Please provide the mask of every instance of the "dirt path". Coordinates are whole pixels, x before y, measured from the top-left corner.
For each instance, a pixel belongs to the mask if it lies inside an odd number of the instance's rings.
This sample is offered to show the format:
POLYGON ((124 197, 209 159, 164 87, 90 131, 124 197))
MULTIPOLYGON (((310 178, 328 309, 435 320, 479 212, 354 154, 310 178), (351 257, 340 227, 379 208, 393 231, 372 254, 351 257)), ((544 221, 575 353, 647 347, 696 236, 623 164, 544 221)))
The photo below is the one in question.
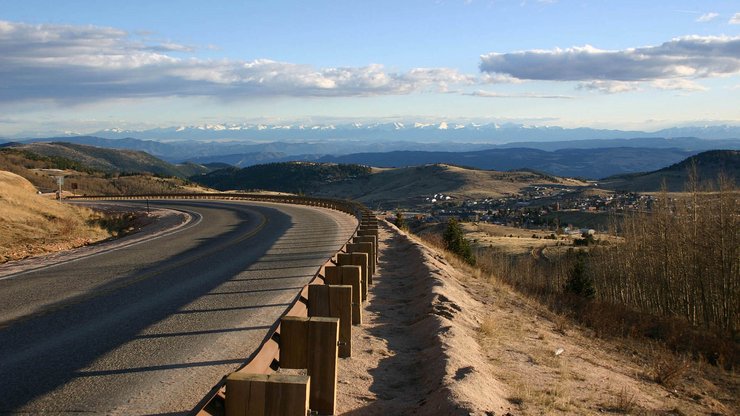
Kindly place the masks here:
POLYGON ((370 291, 362 327, 353 327, 353 344, 357 346, 351 359, 340 360, 338 413, 350 415, 399 415, 403 414, 444 415, 494 414, 501 414, 500 409, 512 406, 488 392, 494 392, 499 388, 493 380, 481 382, 479 369, 487 365, 476 343, 469 334, 461 334, 478 325, 460 314, 466 305, 455 300, 460 290, 441 280, 442 268, 449 266, 432 257, 424 247, 386 225, 380 231, 380 257, 379 272, 370 291), (461 390, 461 386, 474 386, 474 394, 486 394, 482 404, 472 404, 461 390))

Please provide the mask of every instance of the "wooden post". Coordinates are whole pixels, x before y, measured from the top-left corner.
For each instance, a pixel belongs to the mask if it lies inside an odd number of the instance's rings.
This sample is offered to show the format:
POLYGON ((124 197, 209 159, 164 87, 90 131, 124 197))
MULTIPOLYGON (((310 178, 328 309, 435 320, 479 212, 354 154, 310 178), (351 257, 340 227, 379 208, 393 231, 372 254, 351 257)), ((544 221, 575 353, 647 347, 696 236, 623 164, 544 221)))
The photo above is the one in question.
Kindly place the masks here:
POLYGON ((352 313, 352 287, 347 285, 309 285, 308 303, 308 313, 309 317, 330 317, 339 318, 339 357, 346 358, 351 357, 352 344, 351 339, 352 313))
POLYGON ((377 264, 378 260, 378 245, 377 240, 378 242, 377 236, 373 235, 369 235, 371 236, 361 236, 353 237, 353 243, 357 243, 366 242, 372 243, 373 251, 376 264, 377 264))
POLYGON ((308 412, 310 384, 309 376, 295 375, 271 374, 272 375, 235 372, 227 375, 226 386, 226 393, 225 416, 280 416, 284 415, 305 416, 308 412))
POLYGON ((361 297, 364 302, 367 298, 369 270, 368 262, 368 255, 364 253, 355 252, 357 253, 339 253, 337 256, 337 261, 340 266, 351 265, 357 265, 361 267, 361 278, 362 288, 361 297))
POLYGON ((330 302, 329 285, 317 285, 313 284, 308 286, 308 317, 331 317, 330 302))
MULTIPOLYGON (((324 271, 325 279, 325 283, 329 285, 347 285, 352 287, 352 293, 351 322, 354 326, 362 324, 362 266, 356 265, 342 266, 326 266, 324 271)), ((351 254, 348 254, 349 258, 344 259, 351 262, 351 254)), ((340 347, 340 357, 344 356, 343 355, 340 347)))
POLYGON ((353 265, 349 265, 345 266, 341 266, 342 284, 352 286, 352 325, 362 325, 362 270, 361 266, 353 265))
POLYGON ((281 319, 280 330, 280 348, 279 359, 280 367, 288 369, 303 369, 307 368, 308 356, 308 317, 285 316, 281 319))
POLYGON ((342 284, 342 274, 341 269, 337 266, 326 266, 324 269, 324 280, 326 284, 331 285, 338 285, 342 284))
POLYGON ((271 374, 268 379, 265 402, 266 402, 264 416, 307 416, 309 407, 310 377, 301 375, 271 374))
POLYGON ((368 272, 367 276, 368 284, 372 284, 374 275, 376 270, 375 259, 373 252, 372 243, 352 243, 347 245, 347 249, 349 253, 359 252, 368 254, 368 272))
POLYGON ((331 318, 311 317, 309 321, 309 347, 308 374, 312 380, 310 388, 309 406, 312 411, 316 411, 321 415, 335 415, 336 401, 338 342, 339 338, 339 318, 331 318))
POLYGON ((262 374, 251 374, 235 372, 227 375, 226 386, 225 416, 263 416, 265 412, 266 383, 267 385, 268 375, 262 374))

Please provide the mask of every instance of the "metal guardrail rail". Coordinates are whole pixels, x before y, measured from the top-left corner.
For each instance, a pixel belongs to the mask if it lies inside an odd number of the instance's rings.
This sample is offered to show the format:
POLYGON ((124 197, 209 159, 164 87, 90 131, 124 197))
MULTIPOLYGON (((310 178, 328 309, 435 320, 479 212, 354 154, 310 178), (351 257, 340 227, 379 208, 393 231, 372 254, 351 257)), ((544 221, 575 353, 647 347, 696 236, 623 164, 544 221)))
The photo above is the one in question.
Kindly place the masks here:
MULTIPOLYGON (((286 316, 299 316, 306 317, 308 313, 308 285, 323 283, 325 266, 336 265, 336 255, 347 251, 347 246, 358 232, 363 217, 372 216, 371 211, 359 203, 353 201, 324 198, 316 198, 300 196, 280 195, 270 195, 246 193, 193 193, 191 194, 151 194, 116 196, 95 195, 91 196, 75 196, 64 198, 72 200, 160 200, 185 199, 240 200, 279 203, 312 206, 337 210, 355 216, 358 220, 358 224, 353 233, 341 248, 315 272, 310 282, 298 293, 284 313, 273 323, 259 346, 235 371, 262 374, 268 374, 278 369, 279 361, 280 320, 286 316)), ((225 414, 225 394, 226 374, 205 396, 188 415, 192 416, 220 416, 225 414)))

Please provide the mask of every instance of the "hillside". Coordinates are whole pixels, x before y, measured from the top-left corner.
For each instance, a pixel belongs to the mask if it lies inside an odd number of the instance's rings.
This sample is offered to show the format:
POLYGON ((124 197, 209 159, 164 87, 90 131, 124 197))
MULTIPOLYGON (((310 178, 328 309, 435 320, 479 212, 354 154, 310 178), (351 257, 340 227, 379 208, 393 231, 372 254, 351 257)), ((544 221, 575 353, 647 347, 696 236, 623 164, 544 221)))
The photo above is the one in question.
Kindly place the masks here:
POLYGON ((381 167, 399 167, 441 163, 468 166, 481 169, 507 171, 511 170, 532 169, 558 176, 577 177, 594 179, 619 174, 655 170, 682 160, 697 152, 677 149, 652 149, 632 147, 617 147, 613 148, 579 149, 561 149, 553 151, 547 151, 529 148, 499 148, 475 151, 457 152, 402 151, 382 153, 360 153, 341 156, 326 156, 318 161, 337 163, 355 163, 381 167))
POLYGON ((180 165, 171 164, 142 151, 124 150, 61 142, 40 142, 13 146, 12 148, 32 154, 53 158, 59 158, 73 161, 89 169, 109 173, 146 173, 161 176, 179 177, 184 178, 209 171, 206 167, 191 163, 180 165))
POLYGON ((67 205, 38 195, 35 187, 27 180, 13 173, 0 170, 0 243, 0 263, 10 260, 22 258, 36 254, 79 246, 110 237, 109 233, 99 227, 90 224, 101 216, 88 209, 67 205))
POLYGON ((462 199, 468 198, 485 199, 518 194, 522 188, 536 184, 555 184, 571 186, 586 186, 585 182, 554 177, 529 171, 507 172, 487 171, 440 164, 401 168, 368 168, 363 166, 319 163, 297 163, 293 162, 258 165, 242 169, 230 168, 191 178, 195 182, 221 190, 238 189, 261 189, 286 192, 302 192, 311 195, 354 199, 373 207, 380 205, 387 208, 394 208, 400 205, 408 206, 423 202, 427 198, 439 193, 462 199))
POLYGON ((56 156, 50 157, 38 155, 15 147, 0 149, 0 169, 14 173, 26 179, 42 192, 54 192, 57 188, 55 180, 41 169, 60 169, 65 171, 67 175, 63 190, 67 193, 94 195, 98 194, 111 195, 192 192, 199 192, 198 188, 192 186, 182 179, 157 177, 147 174, 114 174, 91 169, 78 162, 56 156))
POLYGON ((325 164, 301 162, 286 162, 251 166, 243 169, 231 168, 218 170, 204 175, 194 176, 190 179, 196 182, 206 186, 221 190, 251 190, 258 189, 283 192, 314 194, 322 187, 340 182, 353 181, 370 175, 370 168, 364 166, 352 165, 325 164))
POLYGON ((715 181, 720 173, 724 174, 736 180, 740 177, 740 151, 734 150, 714 150, 701 153, 669 166, 652 172, 615 176, 606 178, 599 182, 599 187, 606 189, 621 190, 640 192, 655 192, 660 190, 664 181, 669 192, 682 192, 689 177, 689 171, 692 165, 696 165, 700 182, 709 181, 715 181))

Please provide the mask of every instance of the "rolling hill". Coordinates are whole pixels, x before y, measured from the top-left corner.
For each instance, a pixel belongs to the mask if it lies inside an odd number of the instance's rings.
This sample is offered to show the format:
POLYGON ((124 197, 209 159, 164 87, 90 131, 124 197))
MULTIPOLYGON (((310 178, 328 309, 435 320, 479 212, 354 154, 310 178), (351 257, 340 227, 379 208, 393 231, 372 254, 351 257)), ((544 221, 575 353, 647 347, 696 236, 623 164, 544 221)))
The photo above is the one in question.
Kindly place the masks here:
POLYGON ((64 170, 67 175, 64 186, 65 192, 92 195, 99 194, 110 195, 197 192, 202 190, 192 186, 185 180, 175 177, 160 177, 149 174, 119 174, 92 169, 79 162, 56 156, 44 156, 21 149, 17 147, 0 148, 0 170, 9 171, 26 179, 43 192, 52 192, 57 189, 56 180, 43 171, 47 169, 53 169, 64 170))
POLYGON ((322 162, 363 164, 380 167, 399 167, 441 163, 468 166, 480 169, 506 171, 511 170, 532 169, 558 176, 577 177, 595 179, 620 174, 655 170, 682 160, 697 152, 675 149, 651 149, 631 147, 583 149, 562 149, 551 152, 532 148, 500 148, 466 152, 446 152, 404 151, 381 153, 361 153, 338 156, 327 156, 317 160, 322 162))
POLYGON ((87 169, 110 173, 144 173, 162 176, 177 177, 184 178, 209 171, 209 169, 201 165, 190 163, 175 165, 164 161, 142 151, 124 150, 61 142, 36 142, 27 144, 18 144, 7 147, 25 152, 29 154, 72 161, 79 166, 83 166, 87 169))
POLYGON ((606 189, 642 192, 653 192, 661 190, 662 184, 665 183, 668 191, 675 192, 683 191, 689 176, 689 172, 692 166, 696 165, 699 182, 715 181, 720 173, 736 180, 740 177, 740 151, 734 150, 712 150, 692 156, 682 161, 661 169, 652 172, 613 176, 599 181, 599 187, 606 189))
POLYGON ((288 162, 286 163, 274 163, 251 166, 243 169, 233 168, 222 169, 204 175, 192 176, 191 180, 206 186, 221 190, 250 190, 257 189, 296 193, 315 193, 324 186, 331 186, 339 182, 351 182, 370 175, 371 171, 367 166, 298 162, 288 162))
POLYGON ((286 192, 302 192, 316 196, 333 197, 354 199, 374 207, 379 205, 386 208, 393 208, 400 205, 412 206, 440 193, 459 199, 474 198, 479 199, 499 197, 518 194, 525 187, 537 184, 552 184, 584 187, 586 183, 570 179, 558 178, 530 171, 506 172, 480 170, 440 164, 398 168, 369 168, 365 166, 319 163, 294 162, 259 165, 241 169, 229 168, 190 178, 196 182, 221 190, 238 189, 261 189, 286 192))

